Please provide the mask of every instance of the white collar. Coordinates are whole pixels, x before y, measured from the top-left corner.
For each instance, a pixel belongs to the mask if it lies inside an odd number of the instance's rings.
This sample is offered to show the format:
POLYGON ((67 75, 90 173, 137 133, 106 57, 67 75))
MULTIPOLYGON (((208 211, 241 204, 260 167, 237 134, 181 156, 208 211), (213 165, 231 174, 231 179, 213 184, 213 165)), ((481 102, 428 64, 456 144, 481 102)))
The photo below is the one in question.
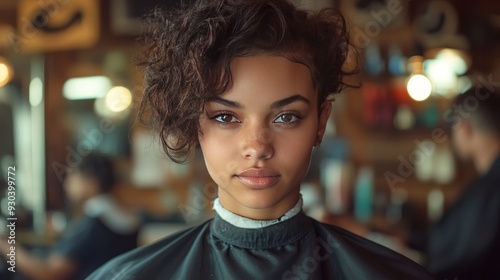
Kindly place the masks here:
POLYGON ((299 199, 295 206, 278 219, 272 220, 255 220, 240 216, 224 208, 219 201, 219 198, 215 198, 213 208, 222 219, 237 227, 242 228, 261 228, 265 227, 282 222, 293 217, 301 212, 303 203, 302 197, 299 197, 299 199))

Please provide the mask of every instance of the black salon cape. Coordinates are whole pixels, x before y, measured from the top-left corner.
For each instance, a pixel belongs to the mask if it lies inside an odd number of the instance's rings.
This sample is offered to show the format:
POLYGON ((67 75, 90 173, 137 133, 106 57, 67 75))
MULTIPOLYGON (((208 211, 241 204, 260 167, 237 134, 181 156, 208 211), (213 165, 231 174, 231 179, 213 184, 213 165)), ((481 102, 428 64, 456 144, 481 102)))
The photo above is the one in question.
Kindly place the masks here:
POLYGON ((420 280, 431 279, 427 272, 414 262, 384 247, 337 227, 320 223, 300 212, 299 214, 283 222, 259 229, 246 229, 235 227, 218 216, 200 225, 173 235, 153 244, 135 250, 112 260, 95 272, 88 279, 99 280, 122 279, 139 279, 143 280, 164 279, 187 279, 191 280, 206 279, 247 279, 255 280, 270 279, 274 280, 287 279, 371 279, 420 280))
POLYGON ((430 231, 426 239, 427 268, 438 279, 456 279, 460 280, 475 279, 487 280, 489 279, 500 280, 500 157, 497 157, 489 171, 483 176, 467 187, 461 196, 430 231))

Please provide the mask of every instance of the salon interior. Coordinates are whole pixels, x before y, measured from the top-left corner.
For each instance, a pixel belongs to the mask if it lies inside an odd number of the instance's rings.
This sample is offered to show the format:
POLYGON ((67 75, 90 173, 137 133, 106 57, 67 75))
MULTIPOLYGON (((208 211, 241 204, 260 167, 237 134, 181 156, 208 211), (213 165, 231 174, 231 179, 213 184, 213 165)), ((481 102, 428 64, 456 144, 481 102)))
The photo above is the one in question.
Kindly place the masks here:
MULTIPOLYGON (((54 244, 69 227, 72 212, 63 188, 66 169, 76 166, 84 156, 92 151, 107 155, 112 159, 118 179, 113 194, 140 217, 139 246, 147 245, 174 232, 209 219, 214 215, 212 204, 218 190, 206 171, 202 156, 197 152, 187 164, 176 164, 165 156, 159 140, 146 124, 138 122, 137 115, 142 93, 142 74, 134 59, 140 47, 137 39, 144 27, 141 17, 155 6, 171 8, 181 4, 182 0, 1 0, 0 5, 0 214, 0 235, 9 235, 8 218, 15 210, 16 224, 16 241, 33 250, 42 250, 54 244), (15 177, 15 196, 8 193, 15 177)), ((350 1, 346 0, 295 0, 295 4, 311 11, 333 6, 342 10, 351 28, 352 41, 358 46, 362 67, 352 81, 362 86, 346 89, 336 97, 323 142, 319 149, 314 150, 310 168, 301 188, 305 212, 317 220, 347 227, 355 223, 374 229, 368 238, 401 253, 418 262, 424 258, 420 252, 401 246, 384 232, 414 229, 424 230, 439 219, 462 193, 465 186, 478 176, 471 163, 459 160, 454 150, 448 113, 455 96, 475 87, 487 90, 499 85, 500 76, 500 2, 488 0, 433 0, 421 1, 387 0, 350 1)))

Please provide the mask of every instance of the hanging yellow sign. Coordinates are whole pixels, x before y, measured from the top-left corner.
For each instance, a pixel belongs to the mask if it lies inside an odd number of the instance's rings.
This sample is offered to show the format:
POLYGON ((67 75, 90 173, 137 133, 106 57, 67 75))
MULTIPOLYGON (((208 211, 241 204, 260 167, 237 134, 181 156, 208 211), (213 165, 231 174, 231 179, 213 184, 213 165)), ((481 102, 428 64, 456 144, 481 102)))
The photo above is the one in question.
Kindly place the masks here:
POLYGON ((23 0, 19 2, 18 25, 18 31, 14 38, 11 38, 11 42, 16 49, 24 53, 34 53, 75 49, 89 48, 97 44, 99 37, 100 20, 99 11, 99 0, 23 0))

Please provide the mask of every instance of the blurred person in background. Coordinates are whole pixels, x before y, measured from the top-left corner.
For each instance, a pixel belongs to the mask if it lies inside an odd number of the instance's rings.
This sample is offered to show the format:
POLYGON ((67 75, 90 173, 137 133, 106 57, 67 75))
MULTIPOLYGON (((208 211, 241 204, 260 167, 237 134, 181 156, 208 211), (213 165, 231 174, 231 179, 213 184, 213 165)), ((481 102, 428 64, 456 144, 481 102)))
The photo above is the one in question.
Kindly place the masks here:
MULTIPOLYGON (((104 156, 92 153, 82 159, 79 165, 68 171, 64 186, 66 196, 78 214, 65 233, 50 252, 48 256, 43 260, 34 256, 27 250, 16 244, 16 272, 29 279, 48 279, 52 280, 65 279, 77 280, 83 279, 101 265, 110 259, 120 254, 137 247, 138 230, 139 226, 138 218, 132 213, 123 208, 113 197, 109 192, 115 184, 115 176, 111 160, 104 156)), ((4 240, 0 240, 0 252, 4 257, 9 251, 10 245, 4 240)))
POLYGON ((454 147, 459 158, 465 161, 471 161, 479 176, 476 180, 468 185, 460 196, 436 224, 434 224, 426 234, 410 234, 409 245, 426 253, 426 267, 438 279, 500 279, 500 105, 500 88, 493 92, 481 91, 477 88, 459 95, 450 109, 445 114, 445 121, 452 123, 452 138, 454 147))

